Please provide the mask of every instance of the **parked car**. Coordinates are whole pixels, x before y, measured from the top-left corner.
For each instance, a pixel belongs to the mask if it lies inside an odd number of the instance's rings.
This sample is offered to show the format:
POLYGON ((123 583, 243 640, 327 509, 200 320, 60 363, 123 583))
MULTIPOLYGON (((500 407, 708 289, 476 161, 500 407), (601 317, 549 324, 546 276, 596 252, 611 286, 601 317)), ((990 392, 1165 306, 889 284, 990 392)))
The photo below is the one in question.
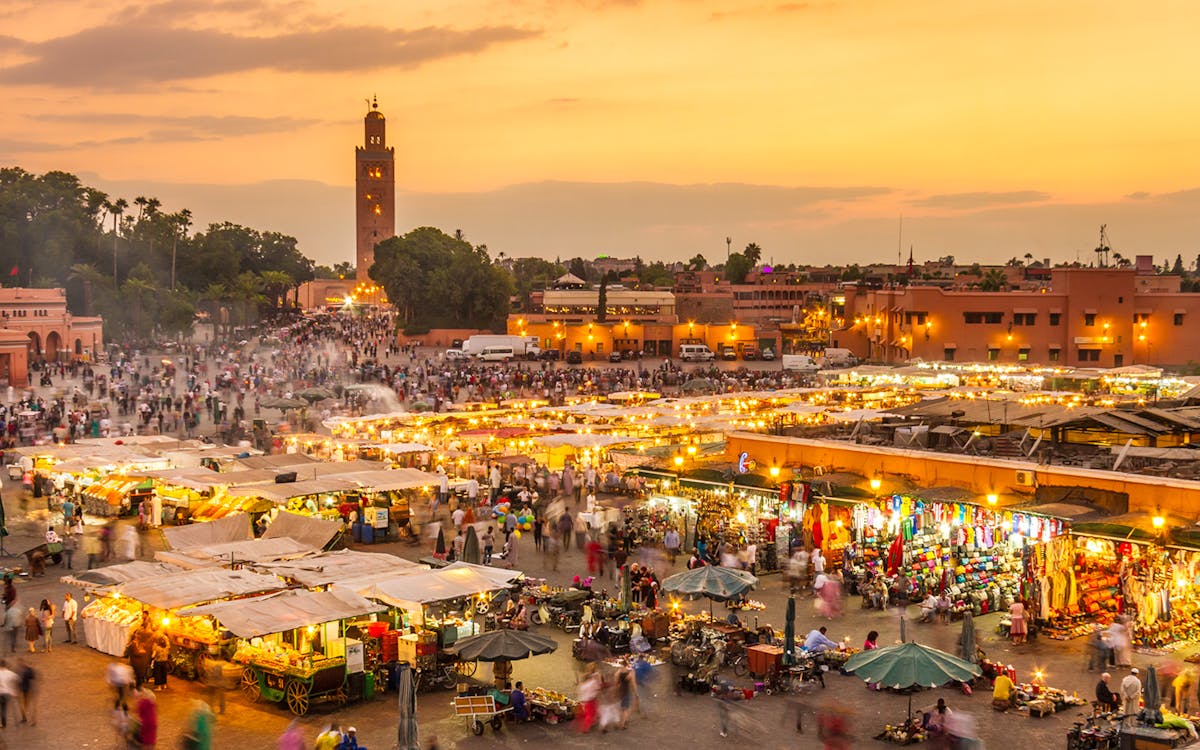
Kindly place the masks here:
POLYGON ((614 363, 618 363, 622 361, 622 353, 618 350, 614 350, 608 354, 608 361, 614 363))
POLYGON ((731 346, 726 346, 721 348, 721 358, 726 361, 735 361, 737 358, 737 350, 731 346))
POLYGON ((759 359, 760 355, 757 347, 751 346, 744 346, 741 353, 742 359, 746 361, 750 361, 759 359))
POLYGON ((583 360, 582 352, 575 350, 567 351, 566 360, 566 364, 582 364, 583 360))
POLYGON ((465 360, 469 358, 468 355, 459 348, 452 348, 445 351, 444 356, 447 360, 465 360))
POLYGON ((546 349, 541 351, 538 358, 542 360, 551 361, 558 361, 561 357, 561 352, 557 349, 546 349))
POLYGON ((774 361, 776 357, 774 352, 772 348, 768 347, 762 350, 761 359, 765 361, 774 361))
POLYGON ((452 340, 451 347, 453 349, 460 350, 462 349, 463 341, 462 339, 457 338, 452 340))

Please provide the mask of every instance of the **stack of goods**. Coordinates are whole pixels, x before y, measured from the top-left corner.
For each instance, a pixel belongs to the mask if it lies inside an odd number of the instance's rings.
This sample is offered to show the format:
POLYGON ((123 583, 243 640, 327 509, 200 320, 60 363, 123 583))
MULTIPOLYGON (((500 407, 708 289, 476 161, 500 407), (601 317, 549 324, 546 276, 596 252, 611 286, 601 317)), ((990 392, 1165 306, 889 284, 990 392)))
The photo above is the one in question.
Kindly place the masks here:
POLYGON ((925 741, 925 732, 917 719, 911 719, 900 725, 886 725, 883 732, 876 736, 875 739, 893 744, 906 745, 919 743, 925 741))
POLYGON ((312 653, 302 653, 284 643, 275 643, 255 638, 253 643, 241 643, 230 661, 242 664, 252 664, 265 669, 293 673, 304 673, 340 662, 344 663, 344 659, 333 659, 312 653))
POLYGON ((1110 622, 1117 612, 1117 601, 1120 590, 1120 578, 1116 571, 1097 567, 1076 575, 1076 582, 1079 594, 1079 607, 1095 621, 1110 622))
POLYGON ((1066 615, 1058 617, 1051 623, 1042 627, 1039 635, 1057 640, 1068 640, 1088 635, 1095 626, 1093 620, 1085 615, 1066 615))
POLYGON ((580 704, 562 693, 535 687, 526 692, 526 699, 530 714, 533 718, 542 720, 549 724, 556 724, 573 719, 580 704))
POLYGON ((99 598, 83 608, 82 613, 82 618, 93 618, 125 627, 130 627, 138 625, 142 618, 140 611, 124 606, 119 599, 99 598))
POLYGON ((204 617, 185 617, 172 619, 166 631, 175 644, 184 648, 206 648, 215 647, 219 642, 220 638, 211 621, 204 617))

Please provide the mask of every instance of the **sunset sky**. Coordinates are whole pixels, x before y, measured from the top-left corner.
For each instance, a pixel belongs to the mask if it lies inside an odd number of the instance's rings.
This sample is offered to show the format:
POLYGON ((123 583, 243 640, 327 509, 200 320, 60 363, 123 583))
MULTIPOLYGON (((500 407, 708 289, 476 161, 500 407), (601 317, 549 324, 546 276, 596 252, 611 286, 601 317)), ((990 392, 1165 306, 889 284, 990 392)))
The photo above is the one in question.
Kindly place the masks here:
POLYGON ((120 0, 6 0, 0 9, 0 165, 66 170, 118 195, 157 195, 168 210, 191 207, 199 224, 223 218, 296 235, 305 253, 326 263, 353 259, 353 147, 361 142, 365 99, 377 93, 397 159, 399 232, 422 224, 464 230, 471 240, 512 256, 639 255, 647 259, 724 258, 726 235, 737 248, 756 241, 773 262, 890 261, 913 245, 918 260, 950 254, 964 260, 1000 261, 1029 252, 1058 260, 1088 259, 1104 222, 1117 252, 1193 259, 1200 248, 1200 84, 1200 6, 1184 2, 1059 2, 672 0, 415 0, 364 2, 321 0, 170 0, 121 5, 120 0))

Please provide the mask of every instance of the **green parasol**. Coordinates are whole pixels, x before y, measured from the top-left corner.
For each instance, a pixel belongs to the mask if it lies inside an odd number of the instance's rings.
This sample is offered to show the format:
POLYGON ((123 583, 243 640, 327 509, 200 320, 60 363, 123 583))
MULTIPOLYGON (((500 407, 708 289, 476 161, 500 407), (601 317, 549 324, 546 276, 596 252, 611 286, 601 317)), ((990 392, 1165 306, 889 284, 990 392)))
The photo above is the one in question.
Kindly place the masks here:
MULTIPOLYGON (((909 642, 880 649, 860 652, 850 657, 844 668, 846 672, 851 672, 868 683, 878 683, 894 689, 904 689, 914 687, 937 687, 950 682, 968 682, 981 674, 980 668, 948 653, 913 642, 909 642)), ((909 699, 909 716, 911 716, 911 693, 909 699)))

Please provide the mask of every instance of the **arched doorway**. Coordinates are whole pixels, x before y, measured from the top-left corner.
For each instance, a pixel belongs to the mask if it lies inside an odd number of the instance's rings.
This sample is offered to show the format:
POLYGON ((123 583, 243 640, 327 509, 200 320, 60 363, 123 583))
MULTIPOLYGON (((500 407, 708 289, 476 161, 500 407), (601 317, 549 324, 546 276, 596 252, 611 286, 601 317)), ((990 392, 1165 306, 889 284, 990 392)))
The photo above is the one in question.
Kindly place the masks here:
POLYGON ((35 330, 28 333, 29 339, 29 351, 30 359, 32 360, 41 358, 42 352, 42 344, 40 335, 35 330))
POLYGON ((58 359, 62 349, 62 339, 58 332, 52 331, 46 336, 45 345, 45 358, 52 361, 58 359))
POLYGON ((74 353, 77 357, 83 354, 82 340, 77 337, 74 342, 74 353))

